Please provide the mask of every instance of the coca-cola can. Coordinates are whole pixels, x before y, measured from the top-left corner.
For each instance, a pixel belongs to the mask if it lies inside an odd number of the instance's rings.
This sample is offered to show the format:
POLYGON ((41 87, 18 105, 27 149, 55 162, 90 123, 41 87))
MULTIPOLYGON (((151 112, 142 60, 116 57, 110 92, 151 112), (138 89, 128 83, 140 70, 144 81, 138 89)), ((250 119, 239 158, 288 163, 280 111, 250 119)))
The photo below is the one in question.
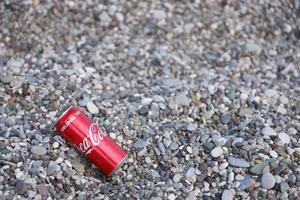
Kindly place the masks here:
POLYGON ((85 157, 89 160, 106 176, 110 176, 116 172, 122 164, 126 161, 128 154, 106 134, 94 123, 79 110, 74 106, 70 106, 58 119, 55 124, 55 127, 67 141, 81 151, 85 157))

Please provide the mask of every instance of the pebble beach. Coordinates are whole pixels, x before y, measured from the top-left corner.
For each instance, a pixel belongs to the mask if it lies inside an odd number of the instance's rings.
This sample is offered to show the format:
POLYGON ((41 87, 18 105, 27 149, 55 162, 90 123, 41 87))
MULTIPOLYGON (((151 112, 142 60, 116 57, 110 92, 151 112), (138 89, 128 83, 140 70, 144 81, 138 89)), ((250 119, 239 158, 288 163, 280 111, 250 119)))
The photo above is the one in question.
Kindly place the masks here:
POLYGON ((0 200, 46 199, 107 200, 113 199, 186 200, 241 200, 264 199, 296 200, 300 198, 300 0, 276 1, 267 0, 231 1, 224 0, 202 1, 150 1, 122 0, 118 1, 40 0, 2 0, 0 4, 0 200), (128 152, 128 159, 112 177, 106 177, 55 131, 54 124, 58 118, 70 105, 74 105, 93 121, 98 123, 100 128, 128 152))

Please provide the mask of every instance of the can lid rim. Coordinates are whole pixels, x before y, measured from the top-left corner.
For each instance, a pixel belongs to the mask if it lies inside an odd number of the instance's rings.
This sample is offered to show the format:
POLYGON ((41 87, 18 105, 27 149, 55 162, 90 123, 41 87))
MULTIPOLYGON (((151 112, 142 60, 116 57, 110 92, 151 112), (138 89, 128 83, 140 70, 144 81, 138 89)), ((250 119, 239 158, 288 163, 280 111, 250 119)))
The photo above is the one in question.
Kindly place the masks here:
POLYGON ((128 157, 128 153, 126 153, 126 155, 119 163, 114 170, 107 175, 107 177, 110 177, 115 174, 126 161, 127 161, 128 157))
POLYGON ((72 105, 68 107, 67 110, 65 110, 55 122, 54 124, 56 127, 56 125, 63 116, 74 106, 72 105))

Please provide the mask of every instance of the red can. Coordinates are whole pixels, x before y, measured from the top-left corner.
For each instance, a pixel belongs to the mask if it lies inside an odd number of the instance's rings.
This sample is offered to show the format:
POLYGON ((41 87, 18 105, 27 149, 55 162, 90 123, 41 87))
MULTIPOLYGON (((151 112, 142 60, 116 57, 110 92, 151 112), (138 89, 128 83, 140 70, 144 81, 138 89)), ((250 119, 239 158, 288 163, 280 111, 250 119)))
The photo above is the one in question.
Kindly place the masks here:
POLYGON ((97 167, 98 167, 105 176, 110 176, 126 161, 127 157, 127 153, 112 140, 109 136, 102 132, 100 128, 88 118, 79 110, 75 106, 71 106, 60 116, 55 125, 56 128, 68 142, 74 146, 83 153, 85 157, 89 160, 97 167))

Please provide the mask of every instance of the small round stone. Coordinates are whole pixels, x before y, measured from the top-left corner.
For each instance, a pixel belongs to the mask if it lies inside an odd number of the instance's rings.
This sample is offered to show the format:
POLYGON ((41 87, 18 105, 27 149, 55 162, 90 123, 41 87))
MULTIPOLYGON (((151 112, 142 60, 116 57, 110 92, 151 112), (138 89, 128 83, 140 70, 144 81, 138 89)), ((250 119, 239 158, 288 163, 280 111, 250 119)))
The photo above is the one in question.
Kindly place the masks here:
POLYGON ((273 175, 271 173, 267 172, 263 174, 261 180, 262 187, 266 189, 270 189, 274 187, 275 183, 275 179, 273 175))
POLYGON ((96 105, 92 102, 87 102, 86 106, 87 106, 88 111, 92 114, 98 114, 99 112, 99 110, 96 105))
POLYGON ((290 136, 285 133, 282 132, 278 134, 278 138, 279 138, 281 143, 285 144, 289 144, 290 142, 290 136))
POLYGON ((222 114, 220 118, 221 123, 224 124, 228 124, 230 121, 230 117, 228 115, 224 114, 222 114))
POLYGON ((224 200, 233 200, 234 196, 233 192, 230 190, 224 190, 222 194, 222 195, 221 199, 224 200))
POLYGON ((274 129, 268 126, 264 128, 263 127, 262 133, 263 135, 270 136, 276 136, 277 134, 274 129))
POLYGON ((177 183, 181 180, 182 176, 179 174, 175 174, 173 177, 173 182, 177 183))
POLYGON ((44 147, 40 146, 34 146, 31 148, 31 152, 36 155, 41 156, 46 154, 47 152, 47 151, 44 147))
POLYGON ((53 148, 55 148, 55 149, 59 147, 59 143, 58 142, 54 142, 53 144, 53 148))
POLYGON ((22 180, 17 180, 16 183, 15 189, 16 193, 21 194, 22 194, 26 193, 27 189, 27 187, 24 181, 22 180))
POLYGON ((215 147, 211 152, 211 156, 215 158, 220 157, 224 152, 222 148, 220 147, 215 147))

